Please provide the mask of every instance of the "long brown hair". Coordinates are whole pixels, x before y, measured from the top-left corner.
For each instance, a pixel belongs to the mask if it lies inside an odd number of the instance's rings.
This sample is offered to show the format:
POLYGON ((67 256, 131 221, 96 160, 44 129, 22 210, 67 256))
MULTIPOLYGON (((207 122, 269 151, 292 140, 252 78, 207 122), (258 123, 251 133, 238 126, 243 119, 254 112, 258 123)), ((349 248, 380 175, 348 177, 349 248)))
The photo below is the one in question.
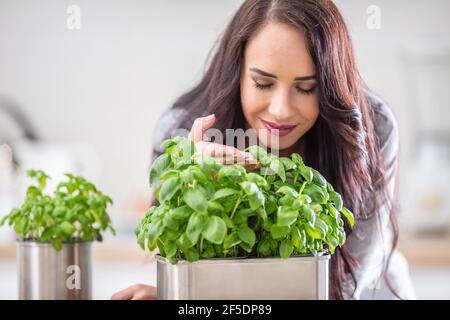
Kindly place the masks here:
MULTIPOLYGON (((334 3, 329 0, 247 0, 242 4, 227 27, 203 77, 198 85, 178 99, 172 107, 188 111, 178 124, 179 128, 190 129, 194 119, 202 115, 214 113, 217 119, 216 128, 222 130, 244 128, 244 118, 240 97, 240 77, 246 43, 255 32, 266 23, 271 22, 285 23, 305 33, 310 53, 315 65, 320 97, 319 102, 320 115, 316 122, 303 138, 306 146, 305 162, 320 171, 343 197, 345 205, 354 212, 356 221, 369 218, 373 214, 378 215, 381 206, 388 204, 391 211, 390 219, 394 235, 392 251, 395 248, 398 234, 392 203, 387 191, 387 180, 383 173, 383 165, 373 123, 373 112, 366 102, 363 91, 364 85, 357 68, 351 40, 344 20, 334 3)), ((353 273, 358 264, 345 245, 337 250, 331 261, 330 295, 338 300, 344 298, 344 287, 349 279, 356 286, 356 279, 353 273)), ((347 235, 353 232, 346 224, 347 235)))

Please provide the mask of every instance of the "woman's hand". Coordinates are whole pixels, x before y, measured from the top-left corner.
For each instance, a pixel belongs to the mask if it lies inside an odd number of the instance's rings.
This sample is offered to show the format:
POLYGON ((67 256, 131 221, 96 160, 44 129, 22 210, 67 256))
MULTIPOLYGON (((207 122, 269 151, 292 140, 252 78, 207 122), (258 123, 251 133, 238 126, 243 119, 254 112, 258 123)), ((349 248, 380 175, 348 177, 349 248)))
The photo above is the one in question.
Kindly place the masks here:
POLYGON ((216 119, 214 114, 205 117, 197 118, 194 122, 188 138, 194 142, 196 146, 197 153, 199 153, 213 158, 216 162, 229 165, 232 164, 241 164, 249 171, 259 168, 260 164, 250 153, 239 150, 233 147, 216 143, 210 142, 208 140, 205 136, 205 132, 214 125, 216 119))
POLYGON ((156 287, 151 286, 142 284, 137 284, 129 287, 114 294, 111 298, 113 300, 157 300, 157 291, 156 287))

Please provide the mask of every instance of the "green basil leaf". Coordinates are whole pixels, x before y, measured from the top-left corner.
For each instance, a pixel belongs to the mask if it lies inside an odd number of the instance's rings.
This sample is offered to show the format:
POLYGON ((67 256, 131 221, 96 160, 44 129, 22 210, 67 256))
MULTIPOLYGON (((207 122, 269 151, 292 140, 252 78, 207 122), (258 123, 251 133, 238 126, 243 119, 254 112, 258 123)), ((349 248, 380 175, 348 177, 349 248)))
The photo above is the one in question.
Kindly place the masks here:
POLYGON ((178 230, 180 226, 180 220, 175 219, 173 215, 169 211, 169 213, 165 215, 164 214, 163 221, 164 226, 173 230, 178 231, 178 230))
POLYGON ((237 231, 239 238, 244 242, 250 245, 251 246, 253 246, 256 240, 256 236, 253 230, 247 226, 246 227, 245 225, 238 228, 237 231))
POLYGON ((174 219, 181 220, 185 220, 189 218, 193 211, 192 210, 189 206, 185 205, 184 206, 178 207, 170 210, 168 214, 169 215, 174 219))
POLYGON ((176 244, 184 251, 185 251, 195 245, 195 243, 190 240, 190 239, 185 232, 176 240, 176 244))
POLYGON ((186 234, 191 242, 195 244, 196 242, 197 244, 200 234, 202 233, 206 226, 206 216, 201 214, 197 212, 195 212, 190 216, 186 229, 186 234))
POLYGON ((314 184, 307 184, 304 188, 302 193, 307 195, 311 198, 313 202, 318 203, 326 203, 326 202, 328 198, 328 194, 324 192, 324 190, 320 187, 314 184))
POLYGON ((242 172, 234 167, 224 166, 219 170, 218 175, 219 182, 220 181, 226 183, 231 180, 235 181, 239 180, 240 181, 242 177, 242 172))
POLYGON ((263 194, 256 184, 252 182, 249 182, 245 181, 241 183, 241 186, 245 193, 247 194, 250 206, 254 211, 260 207, 264 207, 265 203, 265 198, 263 194))
POLYGON ((199 255, 198 251, 193 248, 190 248, 184 252, 185 256, 187 261, 191 262, 195 262, 195 261, 199 260, 199 255))
POLYGON ((224 212, 225 210, 225 208, 217 201, 208 201, 208 211, 213 211, 224 212))
POLYGON ((224 212, 222 212, 221 215, 222 219, 225 221, 227 228, 230 228, 231 229, 235 227, 235 225, 232 219, 224 212))
POLYGON ((252 182, 253 182, 259 186, 260 187, 267 190, 268 189, 270 188, 265 178, 260 175, 253 172, 251 172, 247 174, 247 181, 252 182))
POLYGON ((338 229, 336 232, 338 243, 339 241, 339 246, 341 246, 345 243, 346 239, 346 235, 344 231, 338 229))
POLYGON ((331 234, 328 234, 326 238, 327 244, 328 242, 329 249, 331 254, 334 254, 335 250, 335 249, 339 244, 339 243, 338 239, 331 234))
POLYGON ((312 237, 312 238, 317 239, 323 239, 325 236, 324 230, 323 230, 319 228, 312 227, 308 224, 306 224, 305 227, 306 233, 312 237))
POLYGON ((277 193, 281 193, 287 195, 288 195, 293 198, 297 198, 298 197, 298 193, 292 188, 288 186, 282 186, 275 192, 277 193))
POLYGON ((208 206, 208 202, 205 196, 200 190, 196 189, 188 189, 184 195, 183 198, 184 202, 195 211, 201 213, 205 214, 207 211, 208 206))
POLYGON ((175 140, 173 139, 168 139, 164 140, 161 144, 160 147, 164 149, 167 149, 177 144, 175 140))
POLYGON ((292 255, 294 248, 290 240, 286 239, 282 241, 280 245, 280 257, 283 258, 287 258, 292 255))
POLYGON ((148 241, 152 243, 156 243, 157 238, 161 235, 164 230, 164 226, 162 221, 160 220, 162 219, 157 219, 153 221, 152 222, 149 226, 148 231, 148 241))
POLYGON ((68 236, 71 236, 76 230, 76 228, 70 223, 66 221, 63 221, 60 226, 61 230, 68 236))
POLYGON ((241 243, 242 241, 239 237, 237 233, 238 232, 232 232, 232 233, 226 236, 223 246, 224 246, 224 249, 229 249, 241 243))
POLYGON ((159 195, 159 199, 157 199, 161 202, 170 201, 172 198, 180 188, 181 186, 180 182, 180 178, 176 177, 171 177, 163 182, 160 188, 159 195))
POLYGON ((274 171, 280 178, 284 183, 286 181, 285 170, 283 165, 279 159, 275 158, 271 160, 270 169, 274 171))
POLYGON ((274 196, 270 195, 266 198, 265 203, 265 208, 268 215, 272 214, 272 213, 276 212, 278 207, 276 198, 274 196))
POLYGON ((304 206, 303 206, 301 211, 303 215, 307 221, 310 226, 314 226, 316 218, 316 214, 310 207, 304 206))
POLYGON ((195 154, 196 150, 195 145, 193 141, 184 137, 178 137, 174 138, 178 146, 181 150, 183 159, 188 159, 192 157, 195 154))
POLYGON ((293 207, 295 205, 294 203, 296 199, 288 195, 283 195, 278 201, 278 205, 281 206, 286 206, 293 207))
POLYGON ((292 159, 295 164, 299 167, 303 167, 304 165, 304 163, 302 157, 297 153, 292 153, 291 156, 292 159))
POLYGON ((207 220, 206 225, 203 231, 202 232, 203 237, 209 241, 216 244, 222 244, 226 235, 227 229, 226 222, 225 224, 224 220, 217 216, 210 216, 207 220))
POLYGON ((314 226, 316 229, 318 228, 322 229, 322 233, 326 235, 329 230, 329 228, 326 222, 323 221, 320 217, 316 217, 316 220, 314 226))
POLYGON ((276 224, 273 224, 271 227, 271 231, 270 231, 273 238, 278 240, 284 237, 289 234, 289 227, 285 226, 280 226, 276 224))
POLYGON ((340 212, 346 217, 349 222, 351 227, 355 226, 354 225, 354 216, 352 212, 348 209, 347 208, 343 208, 340 212))
POLYGON ((247 149, 254 157, 256 159, 264 165, 267 165, 269 160, 268 157, 267 151, 262 148, 262 147, 256 145, 252 145, 254 146, 251 146, 247 149))
POLYGON ((306 245, 306 237, 304 229, 300 229, 296 226, 295 225, 291 227, 291 239, 294 246, 298 251, 301 251, 306 245))
POLYGON ((329 194, 331 202, 332 202, 338 211, 341 211, 343 208, 343 204, 341 195, 334 191, 329 191, 329 194))
POLYGON ((298 216, 298 211, 294 210, 293 210, 289 207, 282 206, 278 208, 277 217, 277 224, 280 226, 289 226, 295 222, 297 220, 298 216))
POLYGON ((229 197, 229 196, 237 194, 238 192, 237 190, 230 188, 224 188, 217 190, 214 194, 211 200, 217 200, 225 197, 229 197))
POLYGON ((164 247, 165 255, 167 257, 171 257, 175 256, 175 255, 177 251, 177 247, 174 241, 168 241, 164 247))
POLYGON ((52 242, 52 246, 58 251, 60 251, 61 250, 63 246, 62 244, 62 240, 59 238, 55 238, 50 242, 52 242))
POLYGON ((171 160, 169 155, 165 153, 155 159, 152 165, 149 178, 150 186, 154 186, 159 179, 159 178, 169 167, 171 163, 171 160))
POLYGON ((269 220, 271 219, 266 219, 268 220, 263 221, 263 229, 268 232, 271 232, 271 230, 273 223, 269 220))
POLYGON ((272 252, 270 244, 270 241, 266 239, 264 239, 258 243, 257 250, 258 254, 264 257, 266 256, 270 256, 272 252))
POLYGON ((280 160, 282 163, 286 171, 291 170, 296 168, 296 164, 290 159, 286 157, 281 157, 280 160))
POLYGON ((317 185, 318 185, 323 188, 325 188, 327 187, 327 183, 326 179, 317 171, 318 170, 312 169, 313 175, 313 182, 317 185))

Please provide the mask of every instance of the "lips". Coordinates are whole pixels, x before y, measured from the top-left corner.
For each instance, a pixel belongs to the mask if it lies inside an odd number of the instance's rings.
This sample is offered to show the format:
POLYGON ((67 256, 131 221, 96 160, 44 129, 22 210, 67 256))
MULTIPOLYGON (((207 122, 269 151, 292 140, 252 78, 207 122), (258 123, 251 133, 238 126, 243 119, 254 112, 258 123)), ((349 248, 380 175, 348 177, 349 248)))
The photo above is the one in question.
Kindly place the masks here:
POLYGON ((297 125, 282 125, 267 121, 266 121, 262 119, 261 120, 266 129, 273 134, 277 134, 277 132, 274 130, 278 130, 278 134, 280 136, 284 136, 288 134, 293 131, 296 126, 297 128, 297 125))

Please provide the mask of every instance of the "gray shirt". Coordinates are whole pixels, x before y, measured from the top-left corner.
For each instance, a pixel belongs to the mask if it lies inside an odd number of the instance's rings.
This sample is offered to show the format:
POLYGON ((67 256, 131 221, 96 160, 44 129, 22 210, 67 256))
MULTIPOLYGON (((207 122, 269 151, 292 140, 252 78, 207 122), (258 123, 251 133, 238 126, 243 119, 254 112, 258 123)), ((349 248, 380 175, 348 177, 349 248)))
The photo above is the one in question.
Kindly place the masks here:
MULTIPOLYGON (((358 266, 355 272, 355 277, 357 281, 357 286, 355 289, 350 280, 345 291, 346 298, 359 299, 364 291, 368 289, 376 290, 386 286, 384 282, 379 282, 381 274, 387 263, 387 259, 392 247, 392 232, 389 221, 389 206, 386 204, 380 208, 378 220, 375 215, 368 219, 361 219, 356 222, 352 233, 347 238, 346 245, 353 256, 358 262, 358 266)), ((381 156, 386 170, 385 174, 388 180, 389 195, 395 198, 397 174, 399 143, 399 137, 397 121, 388 105, 379 97, 369 90, 365 90, 366 100, 374 112, 374 126, 381 152, 381 156)), ((386 274, 393 288, 402 299, 416 299, 410 276, 408 262, 398 250, 394 250, 386 274)), ((380 297, 386 298, 394 296, 386 293, 380 297)))
MULTIPOLYGON (((345 299, 359 299, 364 290, 382 288, 383 284, 378 282, 381 273, 386 265, 392 242, 392 233, 389 222, 389 209, 386 205, 381 207, 378 220, 373 214, 370 219, 356 221, 353 231, 346 240, 346 244, 351 253, 358 263, 355 275, 357 282, 357 288, 353 286, 352 281, 348 281, 344 289, 345 299)), ((369 90, 365 90, 366 100, 374 112, 374 126, 386 170, 390 195, 394 196, 396 180, 397 164, 397 159, 399 144, 398 128, 396 120, 390 108, 382 99, 369 90)), ((415 295, 409 274, 407 262, 396 249, 392 255, 387 274, 393 287, 400 296, 405 299, 414 299, 415 295)), ((161 116, 154 131, 152 159, 154 159, 165 151, 159 146, 163 140, 171 137, 178 118, 185 116, 183 109, 170 109, 161 116)), ((203 115, 189 115, 192 121, 196 118, 203 115)), ((392 297, 385 294, 384 298, 392 297)))

